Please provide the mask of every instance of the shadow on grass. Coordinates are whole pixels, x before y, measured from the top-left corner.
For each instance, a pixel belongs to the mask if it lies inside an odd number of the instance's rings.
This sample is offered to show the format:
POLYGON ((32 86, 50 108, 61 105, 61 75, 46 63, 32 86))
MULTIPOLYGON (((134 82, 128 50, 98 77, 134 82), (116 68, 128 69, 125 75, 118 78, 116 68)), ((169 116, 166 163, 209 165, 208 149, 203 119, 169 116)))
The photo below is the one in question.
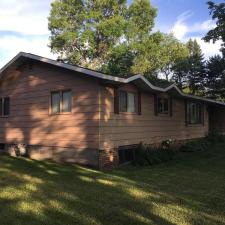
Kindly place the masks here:
MULTIPOLYGON (((219 161, 216 168, 210 172, 210 166, 204 166, 203 162, 200 168, 197 162, 187 160, 182 163, 178 161, 176 162, 148 168, 127 167, 119 170, 108 172, 102 172, 71 165, 62 165, 51 162, 42 162, 21 158, 12 158, 4 156, 0 158, 0 218, 1 224, 7 225, 16 224, 47 224, 61 225, 80 224, 162 224, 166 225, 179 224, 225 224, 224 212, 225 204, 223 200, 225 195, 224 190, 225 186, 223 182, 225 179, 224 168, 219 161)), ((203 154, 203 160, 209 160, 203 154)), ((219 152, 220 156, 224 155, 219 152)))

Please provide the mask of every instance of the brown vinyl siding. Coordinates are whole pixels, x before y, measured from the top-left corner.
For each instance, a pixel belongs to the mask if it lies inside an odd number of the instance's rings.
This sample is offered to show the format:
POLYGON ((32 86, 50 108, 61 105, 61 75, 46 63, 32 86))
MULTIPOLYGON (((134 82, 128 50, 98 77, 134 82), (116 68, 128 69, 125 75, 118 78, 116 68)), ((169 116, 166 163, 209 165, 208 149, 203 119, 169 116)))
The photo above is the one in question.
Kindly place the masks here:
POLYGON ((50 146, 67 147, 77 149, 87 148, 94 149, 99 149, 99 96, 99 86, 97 81, 88 79, 82 79, 83 74, 77 76, 75 72, 71 72, 42 64, 43 63, 35 63, 31 71, 27 66, 23 66, 21 71, 14 71, 7 75, 0 85, 0 96, 10 96, 10 116, 7 118, 0 118, 0 143, 22 143, 30 145, 39 145, 50 146), (51 92, 58 90, 71 90, 72 96, 72 112, 58 115, 50 115, 50 104, 51 92))
MULTIPOLYGON (((173 98, 172 105, 173 112, 171 117, 169 114, 165 115, 161 114, 155 115, 154 102, 154 95, 149 93, 142 93, 141 96, 141 115, 126 113, 115 114, 114 111, 113 88, 107 87, 102 87, 101 92, 101 102, 106 104, 101 104, 100 131, 100 144, 101 148, 112 148, 127 145, 137 144, 141 141, 145 143, 159 143, 164 140, 169 139, 183 140, 188 139, 197 138, 205 136, 208 131, 208 113, 204 105, 204 116, 205 120, 204 127, 202 124, 185 126, 185 107, 184 100, 182 99, 173 98)), ((129 85, 119 86, 122 89, 138 92, 135 86, 129 85)))

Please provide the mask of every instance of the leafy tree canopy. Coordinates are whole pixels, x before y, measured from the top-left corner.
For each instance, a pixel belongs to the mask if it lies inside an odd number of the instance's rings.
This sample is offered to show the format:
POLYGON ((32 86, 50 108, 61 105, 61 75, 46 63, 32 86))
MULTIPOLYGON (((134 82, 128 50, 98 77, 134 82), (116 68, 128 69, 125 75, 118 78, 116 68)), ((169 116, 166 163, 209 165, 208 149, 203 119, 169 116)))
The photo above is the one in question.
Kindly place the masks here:
POLYGON ((215 99, 224 100, 225 98, 225 63, 223 58, 219 55, 215 55, 215 56, 209 58, 209 59, 206 64, 206 68, 207 74, 205 85, 205 96, 215 99))
POLYGON ((222 40, 223 44, 222 42, 221 50, 223 53, 225 58, 225 3, 215 4, 214 2, 210 1, 208 1, 208 7, 212 16, 212 19, 216 21, 216 27, 208 32, 204 38, 204 40, 208 42, 211 40, 214 42, 218 40, 222 40))
POLYGON ((194 40, 190 39, 186 44, 186 46, 188 50, 188 55, 183 57, 178 57, 173 68, 173 78, 180 88, 188 88, 192 94, 200 94, 200 93, 204 87, 204 82, 206 74, 205 71, 205 64, 204 57, 203 55, 200 47, 196 40, 194 40))
POLYGON ((49 29, 51 32, 50 41, 50 46, 53 52, 59 54, 61 58, 68 62, 112 74, 120 75, 133 74, 151 74, 162 69, 168 68, 175 57, 176 51, 180 52, 182 48, 181 44, 171 36, 164 35, 159 32, 153 32, 154 22, 156 15, 156 9, 151 5, 149 0, 133 0, 129 6, 127 0, 56 0, 52 3, 52 7, 49 19, 49 29), (170 57, 166 56, 170 52, 170 57))

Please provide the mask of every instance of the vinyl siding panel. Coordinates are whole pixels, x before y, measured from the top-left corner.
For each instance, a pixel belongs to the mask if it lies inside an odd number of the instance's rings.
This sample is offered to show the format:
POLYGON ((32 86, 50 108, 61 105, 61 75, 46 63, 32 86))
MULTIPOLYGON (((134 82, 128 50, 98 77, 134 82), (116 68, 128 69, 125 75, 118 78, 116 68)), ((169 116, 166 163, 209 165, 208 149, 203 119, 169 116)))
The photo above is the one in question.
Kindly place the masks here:
POLYGON ((84 79, 81 77, 86 75, 73 73, 66 70, 61 70, 54 67, 48 66, 42 63, 35 63, 31 71, 27 66, 23 66, 21 71, 12 71, 8 74, 6 74, 4 79, 0 84, 0 96, 9 96, 11 101, 10 108, 10 116, 6 118, 0 118, 0 143, 22 143, 30 145, 40 145, 49 146, 68 147, 76 149, 90 148, 91 149, 99 149, 99 85, 96 80, 84 79), (56 90, 64 90, 69 88, 72 93, 72 113, 56 115, 50 115, 50 92, 56 90))
MULTIPOLYGON (((187 126, 185 124, 185 107, 184 100, 182 99, 173 98, 172 105, 173 110, 172 117, 169 115, 161 115, 155 116, 154 107, 154 95, 149 93, 141 93, 141 100, 142 104, 141 109, 141 115, 125 113, 115 114, 114 111, 113 88, 109 87, 102 87, 101 92, 101 100, 102 104, 101 106, 100 129, 100 144, 101 148, 114 148, 119 146, 137 144, 141 142, 148 143, 159 143, 164 140, 169 139, 183 140, 188 139, 197 138, 205 136, 208 131, 208 113, 204 105, 204 127, 203 124, 187 126)), ((119 87, 122 89, 138 93, 138 91, 135 86, 129 85, 124 85, 119 87)))

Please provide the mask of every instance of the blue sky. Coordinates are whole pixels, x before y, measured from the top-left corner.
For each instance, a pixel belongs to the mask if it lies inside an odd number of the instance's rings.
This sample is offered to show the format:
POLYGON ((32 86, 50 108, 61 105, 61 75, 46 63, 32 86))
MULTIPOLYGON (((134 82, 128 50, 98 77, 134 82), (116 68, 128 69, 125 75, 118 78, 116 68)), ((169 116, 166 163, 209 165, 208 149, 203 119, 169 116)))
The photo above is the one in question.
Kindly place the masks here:
MULTIPOLYGON (((49 34, 47 24, 47 19, 50 9, 50 5, 53 0, 0 0, 0 13, 1 17, 0 24, 0 67, 6 63, 20 51, 29 52, 51 58, 56 58, 56 56, 52 54, 47 46, 49 42, 49 34)), ((212 43, 208 44, 201 40, 201 39, 207 31, 215 26, 209 15, 209 12, 207 7, 206 0, 151 0, 152 5, 158 9, 158 15, 156 19, 156 24, 154 30, 160 30, 163 32, 173 32, 177 38, 184 42, 191 38, 196 38, 202 49, 206 57, 219 53, 220 41, 213 45, 212 43)), ((223 0, 215 0, 217 3, 225 1, 223 0)))

